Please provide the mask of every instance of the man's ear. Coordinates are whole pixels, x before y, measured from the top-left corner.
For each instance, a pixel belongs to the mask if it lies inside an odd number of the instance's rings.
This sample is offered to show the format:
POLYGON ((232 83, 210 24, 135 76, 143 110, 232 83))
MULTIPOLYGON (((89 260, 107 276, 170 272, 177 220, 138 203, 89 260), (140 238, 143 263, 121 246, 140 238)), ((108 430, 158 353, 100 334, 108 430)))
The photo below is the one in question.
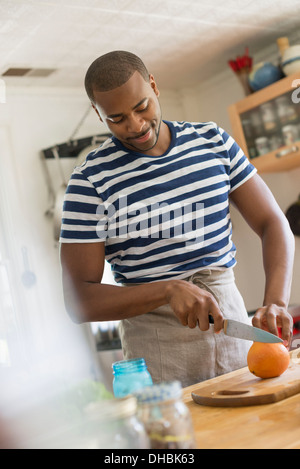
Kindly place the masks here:
POLYGON ((96 107, 93 103, 91 103, 93 108, 98 116, 101 122, 103 122, 103 121, 99 113, 99 112, 96 107))
POLYGON ((153 75, 151 73, 149 76, 150 85, 152 88, 157 97, 159 97, 160 93, 159 91, 153 75))

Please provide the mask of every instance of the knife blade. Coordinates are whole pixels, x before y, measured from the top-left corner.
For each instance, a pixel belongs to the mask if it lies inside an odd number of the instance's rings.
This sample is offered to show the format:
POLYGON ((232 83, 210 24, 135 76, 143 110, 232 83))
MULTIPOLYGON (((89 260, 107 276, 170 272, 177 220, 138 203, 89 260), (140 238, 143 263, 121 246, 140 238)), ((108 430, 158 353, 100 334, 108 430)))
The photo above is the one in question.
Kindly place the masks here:
MULTIPOLYGON (((224 334, 231 337, 247 340, 255 342, 272 343, 283 343, 282 339, 273 334, 263 330, 255 327, 235 320, 229 319, 224 319, 224 334)), ((213 324, 213 319, 210 315, 209 322, 213 324)))

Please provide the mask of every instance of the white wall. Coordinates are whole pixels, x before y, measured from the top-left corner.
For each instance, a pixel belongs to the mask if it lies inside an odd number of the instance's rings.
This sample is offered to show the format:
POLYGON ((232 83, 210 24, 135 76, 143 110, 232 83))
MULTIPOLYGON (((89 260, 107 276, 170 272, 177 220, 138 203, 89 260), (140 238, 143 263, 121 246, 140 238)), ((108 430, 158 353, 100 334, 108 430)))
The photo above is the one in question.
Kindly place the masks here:
MULTIPOLYGON (((243 90, 235 74, 228 68, 224 72, 208 81, 200 83, 195 88, 181 88, 181 97, 184 110, 184 119, 195 121, 215 121, 229 133, 233 134, 227 109, 230 105, 244 98, 243 90)), ((264 273, 262 263, 260 242, 256 235, 251 231, 234 207, 232 211, 233 229, 233 239, 237 247, 237 259, 238 263, 235 269, 236 280, 245 301, 248 310, 253 310, 259 307, 263 301, 264 283, 264 273)), ((297 200, 299 193, 300 168, 289 172, 268 174, 261 175, 273 193, 279 205, 284 212, 291 204, 297 200)), ((291 299, 291 303, 300 303, 299 283, 300 279, 300 241, 299 236, 296 240, 296 254, 291 299)), ((270 56, 270 60, 275 60, 274 54, 270 56)), ((263 57, 268 57, 266 50, 263 57)))

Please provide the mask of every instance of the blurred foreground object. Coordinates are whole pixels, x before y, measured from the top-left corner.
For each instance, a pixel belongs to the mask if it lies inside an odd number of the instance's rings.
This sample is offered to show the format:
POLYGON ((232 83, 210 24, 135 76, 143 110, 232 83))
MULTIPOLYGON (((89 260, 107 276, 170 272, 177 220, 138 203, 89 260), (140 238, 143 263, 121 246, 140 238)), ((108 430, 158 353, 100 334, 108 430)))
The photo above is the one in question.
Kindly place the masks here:
MULTIPOLYGON (((98 404, 105 409, 114 396, 105 389, 103 384, 88 380, 84 380, 73 386, 64 385, 53 394, 43 397, 33 394, 32 399, 26 398, 26 390, 23 394, 23 402, 16 403, 16 408, 7 412, 3 409, 1 414, 8 414, 0 422, 0 449, 98 449, 107 436, 107 425, 105 416, 97 428, 91 425, 90 420, 85 413, 86 407, 91 404, 98 404)), ((33 393, 40 393, 38 388, 31 387, 27 390, 33 393)))

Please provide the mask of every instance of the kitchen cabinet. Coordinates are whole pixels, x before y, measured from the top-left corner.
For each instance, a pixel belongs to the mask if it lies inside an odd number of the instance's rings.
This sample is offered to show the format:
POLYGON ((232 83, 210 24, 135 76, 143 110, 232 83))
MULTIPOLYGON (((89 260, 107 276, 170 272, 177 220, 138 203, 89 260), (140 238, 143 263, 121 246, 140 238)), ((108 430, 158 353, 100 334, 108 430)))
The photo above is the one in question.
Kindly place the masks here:
POLYGON ((300 72, 284 78, 265 88, 250 95, 238 102, 230 106, 228 110, 234 138, 251 162, 257 169, 259 173, 286 171, 300 167, 300 72))

